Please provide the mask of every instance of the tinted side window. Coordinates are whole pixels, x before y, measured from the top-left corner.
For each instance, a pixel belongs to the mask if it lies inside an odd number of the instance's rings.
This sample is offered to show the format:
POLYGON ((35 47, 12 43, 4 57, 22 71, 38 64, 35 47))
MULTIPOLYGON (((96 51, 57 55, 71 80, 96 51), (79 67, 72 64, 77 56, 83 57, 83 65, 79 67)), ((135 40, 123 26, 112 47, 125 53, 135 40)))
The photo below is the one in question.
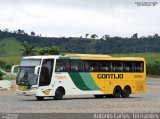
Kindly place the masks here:
POLYGON ((58 59, 56 64, 56 68, 55 71, 58 72, 71 72, 69 71, 73 72, 77 71, 78 72, 95 72, 99 71, 106 72, 143 72, 144 70, 144 63, 141 61, 102 61, 86 60, 66 60, 58 59))
POLYGON ((134 63, 130 61, 124 61, 123 64, 123 71, 126 72, 130 72, 135 71, 132 69, 134 69, 132 64, 134 63))
POLYGON ((72 72, 77 71, 84 71, 84 62, 79 60, 72 60, 71 63, 71 71, 74 71, 72 72))
POLYGON ((58 72, 69 72, 71 68, 70 63, 70 61, 68 60, 62 60, 58 59, 56 62, 56 67, 55 71, 58 72))
POLYGON ((123 72, 123 63, 120 61, 113 61, 112 64, 112 71, 115 72, 113 71, 118 72, 123 72))
POLYGON ((99 71, 99 62, 98 61, 94 61, 90 60, 91 61, 85 61, 85 71, 91 72, 94 71, 92 72, 96 71, 99 71))
POLYGON ((100 71, 102 71, 106 72, 111 71, 111 62, 109 61, 100 61, 99 67, 100 65, 100 71))
POLYGON ((144 70, 144 63, 140 61, 136 61, 138 62, 134 62, 134 71, 137 72, 143 72, 144 70))

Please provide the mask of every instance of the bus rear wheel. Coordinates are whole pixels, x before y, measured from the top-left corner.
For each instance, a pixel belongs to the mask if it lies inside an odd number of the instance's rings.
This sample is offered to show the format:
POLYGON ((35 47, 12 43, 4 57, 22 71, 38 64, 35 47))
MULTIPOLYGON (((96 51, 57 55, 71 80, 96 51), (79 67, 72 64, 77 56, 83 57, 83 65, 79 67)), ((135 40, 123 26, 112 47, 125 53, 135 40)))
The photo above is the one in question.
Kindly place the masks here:
POLYGON ((58 88, 55 93, 54 99, 57 100, 61 100, 62 99, 64 94, 64 90, 62 88, 58 88))
POLYGON ((43 100, 45 98, 41 96, 36 96, 37 100, 43 100))
POLYGON ((113 95, 113 97, 116 98, 120 98, 121 96, 121 91, 122 93, 121 87, 117 86, 114 88, 113 95))
POLYGON ((129 86, 126 86, 122 92, 122 97, 124 98, 128 98, 131 93, 131 90, 129 86))
POLYGON ((103 98, 105 96, 103 95, 94 95, 95 98, 103 98))

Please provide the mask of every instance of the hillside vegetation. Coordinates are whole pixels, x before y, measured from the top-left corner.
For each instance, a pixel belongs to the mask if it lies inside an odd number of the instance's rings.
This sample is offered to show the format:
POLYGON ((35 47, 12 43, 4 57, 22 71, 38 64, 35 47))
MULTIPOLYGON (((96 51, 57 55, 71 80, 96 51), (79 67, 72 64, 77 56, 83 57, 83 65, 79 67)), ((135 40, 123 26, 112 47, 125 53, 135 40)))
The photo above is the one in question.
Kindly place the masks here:
POLYGON ((4 39, 0 39, 0 55, 3 56, 12 56, 21 55, 21 52, 19 50, 21 46, 19 41, 18 41, 14 38, 2 38, 4 39))
POLYGON ((20 53, 18 49, 21 42, 27 41, 30 44, 36 45, 38 47, 45 47, 58 46, 61 50, 61 52, 78 53, 83 53, 102 54, 116 54, 135 53, 155 52, 160 52, 160 36, 157 35, 159 34, 156 34, 152 36, 142 37, 138 38, 137 34, 133 34, 133 36, 129 38, 116 37, 112 37, 108 36, 97 39, 92 38, 72 37, 67 38, 63 37, 56 38, 54 37, 45 37, 29 35, 24 32, 20 31, 14 32, 14 33, 6 31, 0 31, 0 43, 2 48, 0 52, 0 55, 3 56, 8 55, 6 56, 15 55, 20 55, 20 53), (13 49, 10 49, 12 45, 13 49))
POLYGON ((11 65, 15 65, 19 64, 22 57, 23 56, 1 56, 0 59, 0 61, 2 61, 6 63, 11 65))

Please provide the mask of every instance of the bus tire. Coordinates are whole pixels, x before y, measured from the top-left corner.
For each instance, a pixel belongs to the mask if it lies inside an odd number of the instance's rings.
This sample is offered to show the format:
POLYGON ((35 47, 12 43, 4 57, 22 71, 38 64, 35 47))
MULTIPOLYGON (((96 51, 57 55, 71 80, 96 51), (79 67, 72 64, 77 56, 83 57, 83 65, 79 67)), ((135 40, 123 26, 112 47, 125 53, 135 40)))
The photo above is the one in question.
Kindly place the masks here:
POLYGON ((122 97, 124 98, 128 98, 131 93, 131 89, 130 86, 125 86, 123 91, 122 92, 122 97))
POLYGON ((36 96, 37 100, 43 100, 45 98, 42 96, 36 96))
POLYGON ((94 95, 95 98, 103 98, 105 96, 103 95, 94 95))
POLYGON ((122 91, 120 86, 116 86, 113 91, 113 97, 116 98, 120 98, 121 97, 121 93, 122 91))
POLYGON ((59 87, 56 91, 55 94, 54 99, 57 100, 61 100, 62 99, 64 94, 65 94, 64 88, 59 87))

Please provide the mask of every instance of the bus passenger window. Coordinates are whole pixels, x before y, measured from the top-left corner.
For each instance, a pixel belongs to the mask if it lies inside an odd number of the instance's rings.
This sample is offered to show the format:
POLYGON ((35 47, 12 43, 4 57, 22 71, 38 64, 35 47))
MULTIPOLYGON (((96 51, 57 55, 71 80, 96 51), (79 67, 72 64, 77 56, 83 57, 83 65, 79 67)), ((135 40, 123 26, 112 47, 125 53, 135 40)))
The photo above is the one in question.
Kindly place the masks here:
POLYGON ((123 63, 122 62, 114 61, 116 62, 112 62, 112 71, 119 72, 123 72, 123 63))
POLYGON ((84 65, 83 61, 77 60, 72 60, 71 63, 71 71, 74 71, 72 72, 77 71, 83 71, 84 69, 84 65))
POLYGON ((126 62, 123 62, 124 70, 124 72, 132 72, 132 66, 133 68, 132 63, 133 62, 128 61, 124 61, 126 62))
POLYGON ((110 69, 107 67, 100 67, 100 71, 108 71, 110 69))
POLYGON ((58 72, 66 72, 70 71, 70 61, 64 60, 57 60, 56 65, 55 71, 58 72))
POLYGON ((87 71, 91 72, 89 71, 93 72, 91 71, 95 72, 93 71, 99 71, 99 63, 95 61, 85 61, 85 67, 86 71, 87 71))
POLYGON ((57 60, 55 71, 58 72, 64 71, 63 70, 62 63, 57 60))
POLYGON ((100 71, 111 71, 111 63, 107 61, 104 61, 100 62, 100 71))
POLYGON ((130 68, 128 67, 124 67, 124 71, 129 72, 130 70, 130 68))
POLYGON ((143 70, 143 63, 142 62, 139 62, 135 63, 135 71, 138 72, 142 72, 143 70))
POLYGON ((89 67, 89 71, 94 71, 94 67, 89 67))

